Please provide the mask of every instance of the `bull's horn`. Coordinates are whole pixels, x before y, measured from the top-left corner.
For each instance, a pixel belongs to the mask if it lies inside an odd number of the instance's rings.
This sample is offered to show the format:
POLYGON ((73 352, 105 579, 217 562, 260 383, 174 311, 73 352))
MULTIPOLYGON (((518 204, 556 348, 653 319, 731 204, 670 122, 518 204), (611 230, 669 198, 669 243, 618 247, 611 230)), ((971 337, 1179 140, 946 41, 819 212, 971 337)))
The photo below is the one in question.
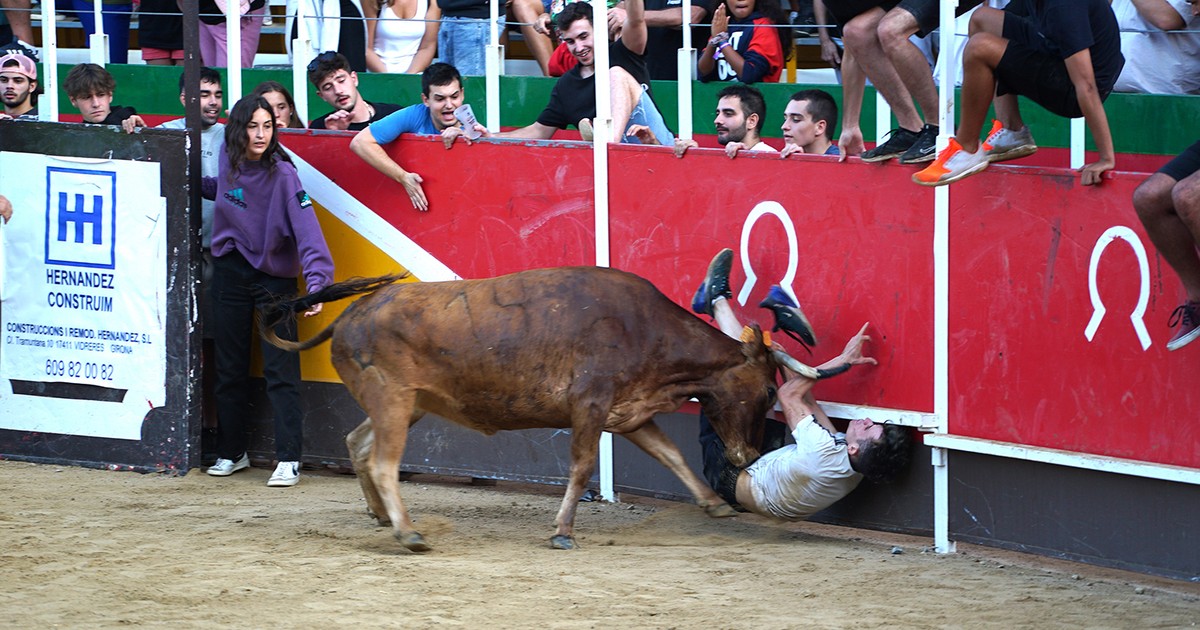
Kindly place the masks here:
POLYGON ((817 380, 831 377, 842 373, 850 369, 850 364, 846 363, 836 368, 826 369, 815 368, 806 364, 802 363, 781 350, 773 349, 772 354, 779 364, 806 378, 817 380))

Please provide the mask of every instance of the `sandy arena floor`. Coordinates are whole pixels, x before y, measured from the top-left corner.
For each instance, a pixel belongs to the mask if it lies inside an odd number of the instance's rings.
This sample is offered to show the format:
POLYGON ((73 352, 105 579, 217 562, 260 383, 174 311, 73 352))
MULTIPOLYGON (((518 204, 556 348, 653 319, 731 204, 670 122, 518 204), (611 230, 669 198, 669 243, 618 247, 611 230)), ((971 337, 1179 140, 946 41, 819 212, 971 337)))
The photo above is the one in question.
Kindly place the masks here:
POLYGON ((114 627, 118 626, 422 628, 440 626, 479 628, 933 628, 1000 627, 1177 628, 1200 624, 1200 586, 974 547, 946 557, 923 551, 929 540, 804 523, 782 524, 751 516, 711 521, 695 506, 631 497, 621 504, 581 504, 576 527, 581 550, 566 553, 548 548, 560 488, 501 483, 493 487, 472 487, 465 479, 415 476, 401 487, 419 527, 436 549, 421 556, 405 551, 367 516, 356 479, 349 476, 306 472, 300 485, 286 490, 264 487, 269 471, 255 468, 221 480, 194 471, 185 478, 0 461, 0 561, 6 583, 0 590, 0 618, 11 627, 114 627))

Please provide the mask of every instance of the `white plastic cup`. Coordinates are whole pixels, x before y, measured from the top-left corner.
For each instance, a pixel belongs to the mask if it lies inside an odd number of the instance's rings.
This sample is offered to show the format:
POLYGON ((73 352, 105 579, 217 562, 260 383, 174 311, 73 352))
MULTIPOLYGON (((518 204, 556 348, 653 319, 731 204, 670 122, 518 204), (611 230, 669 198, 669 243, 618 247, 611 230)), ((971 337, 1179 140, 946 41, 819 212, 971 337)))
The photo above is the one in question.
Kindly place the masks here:
POLYGON ((470 104, 465 103, 456 109, 454 113, 456 118, 462 123, 464 136, 473 141, 483 135, 476 128, 477 121, 474 115, 470 104))

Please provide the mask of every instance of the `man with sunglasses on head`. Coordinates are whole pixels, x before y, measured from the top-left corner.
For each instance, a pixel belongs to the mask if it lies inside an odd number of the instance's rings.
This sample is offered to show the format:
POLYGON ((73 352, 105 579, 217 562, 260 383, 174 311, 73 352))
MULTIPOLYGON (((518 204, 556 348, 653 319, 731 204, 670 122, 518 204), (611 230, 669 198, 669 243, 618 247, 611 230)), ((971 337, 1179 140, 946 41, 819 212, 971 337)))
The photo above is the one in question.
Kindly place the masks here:
MULTIPOLYGON (((777 391, 784 424, 767 418, 761 457, 745 469, 736 468, 725 458, 725 446, 701 413, 700 441, 703 455, 704 476, 713 489, 735 509, 790 521, 802 520, 826 508, 850 493, 864 477, 879 482, 888 481, 907 467, 911 445, 910 429, 861 419, 851 421, 844 433, 838 431, 811 394, 815 381, 781 367, 786 382, 777 391), (794 439, 794 444, 783 444, 783 425, 794 439)), ((693 300, 693 310, 711 315, 724 333, 738 339, 743 330, 728 302, 732 295, 728 283, 734 253, 727 248, 714 257, 704 281, 693 300)), ((810 343, 816 343, 810 324, 790 296, 774 286, 761 306, 774 311, 777 329, 793 332, 810 343)), ((855 365, 875 365, 876 359, 862 355, 862 346, 869 340, 865 326, 849 340, 841 354, 817 368, 842 372, 855 365)))
POLYGON ((319 97, 333 107, 335 111, 310 121, 309 129, 321 129, 358 131, 400 109, 397 104, 368 102, 358 92, 358 77, 345 56, 334 51, 326 51, 314 58, 307 67, 308 79, 316 87, 319 97))

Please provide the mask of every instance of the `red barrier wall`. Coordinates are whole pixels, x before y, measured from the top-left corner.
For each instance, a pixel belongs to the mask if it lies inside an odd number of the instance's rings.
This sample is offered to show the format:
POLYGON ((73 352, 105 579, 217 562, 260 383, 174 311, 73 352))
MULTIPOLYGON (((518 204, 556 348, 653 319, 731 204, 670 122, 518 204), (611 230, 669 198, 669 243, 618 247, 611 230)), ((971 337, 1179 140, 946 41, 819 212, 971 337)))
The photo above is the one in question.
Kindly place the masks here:
MULTIPOLYGON (((954 186, 951 193, 950 433, 1200 468, 1200 435, 1193 422, 1200 394, 1183 380, 1198 348, 1168 354, 1166 320, 1177 301, 1178 283, 1143 233, 1128 200, 1143 175, 1118 175, 1096 188, 1081 188, 1074 173, 1025 167, 997 167, 954 186), (1114 225, 1146 251, 1149 283, 1144 318, 1150 345, 1145 351, 1130 321, 1141 287, 1140 265, 1128 240, 1114 240, 1096 265, 1096 287, 1108 312, 1089 341, 1084 332, 1094 311, 1088 288, 1089 266, 1098 239, 1114 225)), ((932 191, 910 184, 911 167, 838 162, 819 156, 744 156, 731 161, 719 151, 699 150, 677 160, 668 149, 610 148, 611 265, 645 276, 676 302, 687 305, 711 255, 724 246, 740 252, 733 276, 735 295, 741 292, 751 271, 757 278, 739 315, 769 325, 770 314, 755 307, 770 285, 782 281, 794 261, 793 288, 821 338, 816 360, 834 355, 863 322, 870 321, 877 366, 822 384, 821 399, 907 410, 933 411, 932 191), (775 208, 752 225, 743 248, 742 233, 755 209, 775 208), (788 226, 795 228, 796 248, 788 244, 788 226)), ((590 146, 572 144, 484 143, 445 150, 437 140, 407 137, 389 147, 390 155, 424 177, 430 212, 412 211, 402 190, 348 153, 346 134, 287 134, 285 144, 462 277, 486 277, 536 267, 594 262, 590 146)))

